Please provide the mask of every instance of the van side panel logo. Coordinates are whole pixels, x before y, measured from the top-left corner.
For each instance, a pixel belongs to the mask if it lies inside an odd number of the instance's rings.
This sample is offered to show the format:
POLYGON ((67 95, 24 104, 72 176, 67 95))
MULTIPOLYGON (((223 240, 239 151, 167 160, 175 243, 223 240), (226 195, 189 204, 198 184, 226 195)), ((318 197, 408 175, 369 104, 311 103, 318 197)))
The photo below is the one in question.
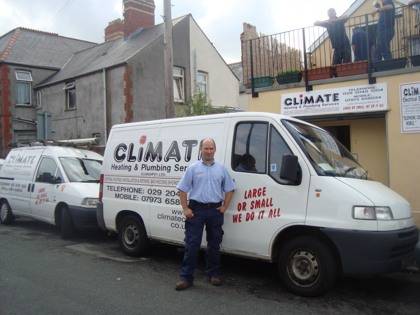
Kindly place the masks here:
POLYGON ((148 142, 144 151, 144 146, 140 146, 137 151, 134 143, 125 144, 124 142, 117 145, 114 151, 114 160, 119 163, 124 161, 131 162, 139 161, 137 162, 161 162, 163 159, 166 163, 171 160, 178 162, 183 158, 185 162, 190 162, 192 157, 193 148, 198 145, 198 140, 184 140, 182 143, 184 153, 182 157, 178 142, 173 140, 165 152, 162 141, 158 141, 155 145, 153 142, 148 142))

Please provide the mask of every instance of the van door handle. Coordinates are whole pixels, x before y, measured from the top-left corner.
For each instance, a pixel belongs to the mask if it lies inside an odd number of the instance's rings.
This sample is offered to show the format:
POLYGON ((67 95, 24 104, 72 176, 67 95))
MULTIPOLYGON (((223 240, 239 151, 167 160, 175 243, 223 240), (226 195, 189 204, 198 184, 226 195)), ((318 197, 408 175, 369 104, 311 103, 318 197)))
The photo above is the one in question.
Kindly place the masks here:
POLYGON ((34 192, 35 184, 32 184, 32 187, 31 192, 34 192))

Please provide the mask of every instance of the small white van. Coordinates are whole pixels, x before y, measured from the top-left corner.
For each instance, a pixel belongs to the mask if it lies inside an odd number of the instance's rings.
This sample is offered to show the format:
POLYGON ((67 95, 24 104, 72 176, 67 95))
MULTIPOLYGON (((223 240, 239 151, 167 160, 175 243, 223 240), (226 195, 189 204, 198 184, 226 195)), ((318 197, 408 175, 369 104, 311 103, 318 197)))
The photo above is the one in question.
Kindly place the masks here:
POLYGON ((418 232, 413 220, 409 203, 399 195, 384 185, 367 179, 367 173, 342 144, 321 128, 296 119, 280 115, 254 112, 193 117, 116 125, 112 128, 106 147, 101 177, 100 201, 98 205, 98 223, 102 228, 119 233, 120 246, 127 255, 141 255, 146 249, 150 239, 183 245, 185 220, 179 201, 176 185, 190 163, 200 158, 199 145, 201 138, 214 137, 217 147, 215 159, 226 166, 237 186, 230 207, 225 214, 223 252, 277 263, 282 282, 288 289, 297 294, 308 296, 321 295, 332 287, 339 274, 373 274, 400 270, 405 260, 412 256, 418 239, 418 232))
POLYGON ((22 147, 11 150, 5 160, 0 173, 0 223, 5 224, 11 223, 16 215, 25 216, 55 225, 60 228, 62 237, 68 237, 72 235, 75 229, 97 226, 96 213, 99 191, 99 179, 103 156, 91 151, 69 147, 51 146, 34 146, 32 147, 22 147))

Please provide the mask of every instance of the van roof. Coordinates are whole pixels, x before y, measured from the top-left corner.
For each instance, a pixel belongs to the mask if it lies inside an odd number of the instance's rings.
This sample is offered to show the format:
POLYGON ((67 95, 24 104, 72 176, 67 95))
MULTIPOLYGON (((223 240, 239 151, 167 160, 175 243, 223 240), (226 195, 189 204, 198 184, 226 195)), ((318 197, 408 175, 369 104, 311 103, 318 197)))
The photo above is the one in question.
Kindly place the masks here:
POLYGON ((179 122, 198 121, 202 120, 207 121, 215 119, 244 117, 245 118, 272 118, 280 120, 281 119, 287 119, 304 123, 311 125, 311 124, 289 116, 279 114, 263 112, 234 112, 236 113, 215 114, 211 115, 193 116, 177 118, 164 119, 148 121, 121 124, 117 124, 112 127, 112 129, 117 129, 121 128, 134 127, 138 125, 142 126, 147 125, 152 125, 174 123, 179 122))
POLYGON ((51 146, 31 146, 29 147, 21 147, 12 149, 12 151, 19 151, 36 150, 40 150, 40 149, 44 150, 43 154, 49 154, 58 157, 72 157, 85 158, 99 160, 103 160, 103 157, 99 154, 95 152, 83 149, 75 148, 71 147, 51 146))

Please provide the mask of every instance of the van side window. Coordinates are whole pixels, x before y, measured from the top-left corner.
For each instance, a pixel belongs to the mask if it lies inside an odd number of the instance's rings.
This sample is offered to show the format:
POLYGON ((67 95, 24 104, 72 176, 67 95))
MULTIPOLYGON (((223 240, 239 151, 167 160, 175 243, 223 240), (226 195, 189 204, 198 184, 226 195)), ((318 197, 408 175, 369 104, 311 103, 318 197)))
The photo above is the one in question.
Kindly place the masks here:
POLYGON ((284 140, 275 128, 271 125, 270 132, 270 143, 269 166, 269 173, 272 178, 281 183, 284 181, 280 177, 280 173, 282 161, 284 155, 292 155, 291 151, 284 140))
POLYGON ((261 122, 249 122, 245 123, 240 123, 236 126, 235 133, 234 146, 232 156, 232 169, 239 172, 258 173, 266 173, 267 149, 267 138, 268 124, 261 122))
POLYGON ((55 161, 53 159, 44 157, 41 162, 36 175, 36 181, 39 182, 45 182, 50 183, 52 182, 52 178, 54 178, 57 170, 57 165, 55 161))

